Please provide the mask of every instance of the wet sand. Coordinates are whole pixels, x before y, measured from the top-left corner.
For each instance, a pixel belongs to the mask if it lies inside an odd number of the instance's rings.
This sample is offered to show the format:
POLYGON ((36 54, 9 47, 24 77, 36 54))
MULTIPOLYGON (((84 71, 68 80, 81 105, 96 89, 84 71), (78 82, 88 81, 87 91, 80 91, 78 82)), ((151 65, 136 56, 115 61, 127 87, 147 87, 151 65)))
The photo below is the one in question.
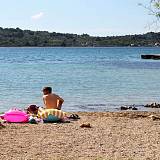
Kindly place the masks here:
POLYGON ((160 118, 160 112, 134 112, 131 111, 127 112, 103 112, 87 113, 79 112, 78 114, 81 118, 80 120, 69 123, 53 124, 9 124, 5 124, 6 128, 0 130, 0 159, 3 160, 27 160, 31 159, 34 160, 39 160, 43 159, 50 160, 68 159, 72 160, 91 160, 106 160, 149 160, 160 159, 160 120, 154 120, 148 116, 151 115, 156 115, 160 118), (90 123, 93 128, 81 128, 80 125, 84 123, 90 123))

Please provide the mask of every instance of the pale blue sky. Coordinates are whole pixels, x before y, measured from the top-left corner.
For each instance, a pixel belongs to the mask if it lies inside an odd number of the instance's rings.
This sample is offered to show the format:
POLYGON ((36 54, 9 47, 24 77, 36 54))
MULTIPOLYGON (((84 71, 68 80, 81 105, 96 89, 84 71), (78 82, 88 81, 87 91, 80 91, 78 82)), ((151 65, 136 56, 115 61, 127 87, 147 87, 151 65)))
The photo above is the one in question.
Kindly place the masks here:
POLYGON ((153 17, 149 16, 146 10, 137 4, 140 3, 149 4, 149 0, 0 0, 0 26, 9 28, 12 27, 18 27, 23 29, 40 30, 44 30, 52 32, 75 33, 80 34, 87 33, 91 35, 101 36, 116 35, 134 34, 145 33, 149 31, 155 31, 145 27, 153 20, 153 17))

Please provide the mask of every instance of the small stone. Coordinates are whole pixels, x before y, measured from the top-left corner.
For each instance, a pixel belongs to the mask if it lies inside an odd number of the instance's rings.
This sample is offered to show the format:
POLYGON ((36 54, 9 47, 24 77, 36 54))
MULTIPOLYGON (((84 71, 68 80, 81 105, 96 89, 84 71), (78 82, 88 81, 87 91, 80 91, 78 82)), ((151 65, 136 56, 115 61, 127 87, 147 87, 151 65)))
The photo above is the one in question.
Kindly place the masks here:
POLYGON ((83 123, 83 124, 79 126, 82 128, 91 128, 91 127, 90 123, 83 123))

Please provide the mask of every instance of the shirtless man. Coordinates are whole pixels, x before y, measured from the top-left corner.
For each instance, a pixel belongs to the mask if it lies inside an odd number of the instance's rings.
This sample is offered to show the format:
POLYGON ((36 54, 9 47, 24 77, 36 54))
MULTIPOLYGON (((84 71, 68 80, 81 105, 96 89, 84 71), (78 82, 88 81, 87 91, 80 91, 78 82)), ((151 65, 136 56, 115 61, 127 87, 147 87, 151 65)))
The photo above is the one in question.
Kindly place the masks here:
POLYGON ((43 101, 46 109, 56 109, 61 110, 61 107, 64 101, 62 98, 57 95, 53 93, 52 92, 52 88, 50 87, 44 87, 43 90, 43 95, 44 93, 43 97, 43 101))

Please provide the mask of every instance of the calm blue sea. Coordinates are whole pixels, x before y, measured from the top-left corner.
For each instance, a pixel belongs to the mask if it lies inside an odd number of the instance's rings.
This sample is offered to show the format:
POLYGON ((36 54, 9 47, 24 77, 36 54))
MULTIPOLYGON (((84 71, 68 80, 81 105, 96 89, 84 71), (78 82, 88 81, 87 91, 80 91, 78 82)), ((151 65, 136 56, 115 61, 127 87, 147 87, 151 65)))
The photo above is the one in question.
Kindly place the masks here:
POLYGON ((122 105, 126 105, 135 104, 141 107, 141 105, 151 102, 160 102, 160 61, 150 60, 143 60, 139 57, 142 53, 146 54, 149 53, 160 54, 160 48, 132 48, 129 47, 125 48, 0 48, 0 111, 5 111, 14 106, 21 108, 23 108, 31 104, 36 104, 43 107, 42 98, 42 93, 41 91, 44 86, 51 86, 55 92, 64 98, 65 102, 62 108, 66 111, 111 111, 115 110, 122 105))

